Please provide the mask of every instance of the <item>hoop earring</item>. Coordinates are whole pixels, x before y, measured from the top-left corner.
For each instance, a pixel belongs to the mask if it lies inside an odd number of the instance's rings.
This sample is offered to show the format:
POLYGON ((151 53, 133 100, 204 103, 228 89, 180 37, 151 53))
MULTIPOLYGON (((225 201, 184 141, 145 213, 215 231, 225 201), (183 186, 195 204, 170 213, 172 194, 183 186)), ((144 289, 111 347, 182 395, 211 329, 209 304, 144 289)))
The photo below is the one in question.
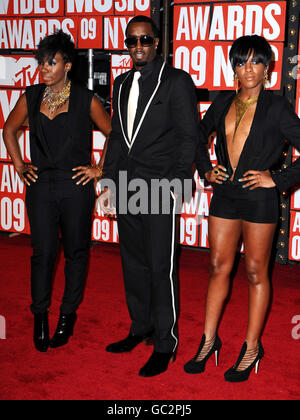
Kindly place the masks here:
POLYGON ((64 83, 66 84, 68 72, 67 70, 65 73, 64 83))

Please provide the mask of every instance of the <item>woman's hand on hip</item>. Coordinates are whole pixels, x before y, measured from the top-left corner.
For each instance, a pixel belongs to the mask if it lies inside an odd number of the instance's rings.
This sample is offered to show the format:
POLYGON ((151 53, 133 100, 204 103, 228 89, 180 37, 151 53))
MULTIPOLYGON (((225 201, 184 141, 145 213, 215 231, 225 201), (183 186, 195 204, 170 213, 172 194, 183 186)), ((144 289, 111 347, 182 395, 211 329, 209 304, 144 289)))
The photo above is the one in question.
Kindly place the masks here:
POLYGON ((264 171, 260 171, 250 170, 245 173, 241 179, 239 179, 239 182, 245 182, 244 186, 243 184, 243 188, 245 188, 250 187, 250 191, 251 190, 261 187, 264 188, 272 188, 276 186, 272 178, 269 170, 264 171))
POLYGON ((228 180, 229 176, 226 172, 227 172, 227 170, 224 166, 218 165, 211 169, 213 170, 208 171, 205 175, 206 180, 210 183, 214 183, 221 184, 226 181, 228 180))
POLYGON ((76 186, 80 184, 85 185, 92 180, 98 179, 101 177, 99 168, 98 167, 86 166, 80 166, 73 168, 72 171, 77 171, 76 175, 75 175, 71 178, 74 179, 78 178, 80 179, 76 182, 76 186))
POLYGON ((31 184, 31 182, 36 182, 37 178, 38 180, 38 174, 37 176, 36 172, 38 169, 38 168, 31 164, 23 164, 22 167, 18 168, 15 168, 22 182, 23 182, 28 186, 32 185, 31 184))

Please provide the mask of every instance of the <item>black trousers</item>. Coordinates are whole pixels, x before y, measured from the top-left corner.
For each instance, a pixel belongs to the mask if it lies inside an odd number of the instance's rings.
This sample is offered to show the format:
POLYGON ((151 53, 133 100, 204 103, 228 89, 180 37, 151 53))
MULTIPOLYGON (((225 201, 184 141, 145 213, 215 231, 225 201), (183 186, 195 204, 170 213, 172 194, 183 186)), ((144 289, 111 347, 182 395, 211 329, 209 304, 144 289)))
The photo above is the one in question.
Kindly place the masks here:
POLYGON ((94 187, 92 182, 84 186, 76 186, 76 181, 72 179, 72 173, 58 170, 44 171, 39 177, 36 183, 32 183, 26 190, 26 205, 30 225, 33 254, 31 260, 31 282, 32 302, 31 309, 33 313, 45 312, 50 305, 53 272, 56 261, 59 244, 59 234, 61 234, 65 260, 65 289, 61 309, 61 313, 68 314, 74 312, 82 300, 84 288, 91 238, 92 211, 94 207, 95 199, 94 187))
POLYGON ((174 352, 178 344, 178 286, 176 260, 177 234, 175 208, 175 203, 172 199, 170 214, 139 214, 135 215, 129 214, 118 214, 118 229, 127 304, 132 323, 131 328, 131 334, 141 335, 154 329, 154 349, 159 352, 174 352))

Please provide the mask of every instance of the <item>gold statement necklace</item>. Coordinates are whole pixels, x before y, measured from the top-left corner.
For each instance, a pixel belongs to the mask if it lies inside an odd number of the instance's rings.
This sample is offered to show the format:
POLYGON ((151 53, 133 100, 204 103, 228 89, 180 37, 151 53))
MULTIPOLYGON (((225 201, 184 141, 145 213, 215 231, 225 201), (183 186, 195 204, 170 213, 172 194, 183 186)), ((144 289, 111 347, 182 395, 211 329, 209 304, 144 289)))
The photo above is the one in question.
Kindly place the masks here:
POLYGON ((235 98, 236 116, 236 120, 234 136, 235 137, 236 132, 240 123, 242 119, 246 113, 250 106, 258 101, 258 97, 252 98, 245 101, 242 101, 237 95, 235 98))
POLYGON ((51 114, 55 111, 62 107, 67 101, 69 99, 71 87, 71 81, 69 81, 60 92, 57 93, 53 92, 49 86, 45 89, 43 97, 42 102, 46 106, 48 106, 48 111, 49 109, 51 114))

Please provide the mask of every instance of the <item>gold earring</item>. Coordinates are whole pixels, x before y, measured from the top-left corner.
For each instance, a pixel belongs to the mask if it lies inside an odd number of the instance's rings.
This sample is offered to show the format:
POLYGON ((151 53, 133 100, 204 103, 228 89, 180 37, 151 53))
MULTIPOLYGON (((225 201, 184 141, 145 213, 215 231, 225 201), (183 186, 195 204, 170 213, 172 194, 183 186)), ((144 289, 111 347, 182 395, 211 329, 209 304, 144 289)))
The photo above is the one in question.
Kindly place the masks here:
POLYGON ((236 95, 238 95, 239 87, 239 80, 237 75, 235 72, 234 76, 234 80, 236 95))
POLYGON ((265 69, 264 73, 263 86, 265 90, 266 88, 266 87, 268 80, 268 71, 269 70, 265 69))

